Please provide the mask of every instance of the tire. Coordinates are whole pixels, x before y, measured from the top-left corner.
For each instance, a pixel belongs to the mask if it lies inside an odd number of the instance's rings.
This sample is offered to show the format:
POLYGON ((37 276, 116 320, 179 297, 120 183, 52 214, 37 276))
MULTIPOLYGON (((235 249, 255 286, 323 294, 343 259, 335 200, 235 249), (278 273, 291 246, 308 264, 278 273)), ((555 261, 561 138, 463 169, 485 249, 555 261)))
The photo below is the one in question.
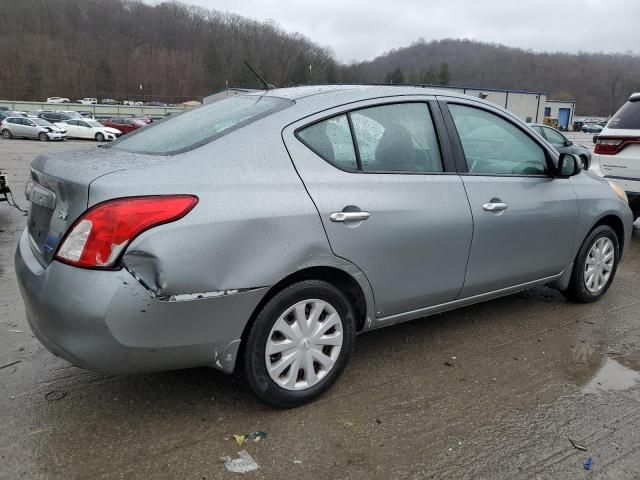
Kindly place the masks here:
POLYGON ((587 157, 584 155, 580 155, 581 164, 582 170, 587 171, 589 168, 589 163, 587 157))
POLYGON ((10 130, 6 129, 3 129, 2 132, 2 137, 6 139, 10 139, 12 138, 12 134, 11 134, 10 130))
POLYGON ((355 320, 351 303, 345 295, 330 283, 319 280, 304 280, 286 287, 267 302, 258 314, 249 332, 244 352, 244 370, 249 384, 257 396, 270 405, 282 408, 296 407, 310 401, 331 387, 346 366, 355 344, 355 320), (331 326, 322 335, 314 336, 300 330, 300 315, 320 329, 323 323, 329 321, 331 326), (278 342, 288 342, 293 345, 267 357, 267 345, 278 351, 278 342), (295 360, 281 362, 287 367, 278 373, 278 362, 284 359, 283 354, 295 360), (308 375, 305 368, 308 364, 314 373, 308 375), (315 309, 320 309, 318 314, 314 315, 315 309), (342 336, 341 345, 336 345, 342 336), (332 364, 326 360, 333 359, 332 364), (271 374, 268 367, 273 369, 271 374))
POLYGON ((565 293, 568 298, 579 303, 590 303, 599 300, 608 290, 615 276, 619 260, 619 240, 614 230, 610 227, 606 225, 601 225, 592 230, 583 243, 576 257, 572 274, 569 286, 565 293), (596 271, 594 282, 590 287, 587 282, 588 276, 586 272, 587 266, 587 261, 593 262, 599 258, 595 252, 595 258, 589 254, 599 241, 603 245, 610 245, 609 249, 603 248, 605 260, 609 255, 610 248, 613 248, 612 264, 607 266, 605 262, 601 262, 602 271, 606 279, 598 289, 597 283, 599 278, 596 271), (609 268, 607 277, 606 268, 609 268))
POLYGON ((95 137, 96 141, 100 142, 104 142, 105 138, 103 134, 101 133, 97 133, 95 137))
POLYGON ((38 139, 43 142, 49 141, 49 137, 48 136, 45 132, 42 132, 38 134, 38 139))

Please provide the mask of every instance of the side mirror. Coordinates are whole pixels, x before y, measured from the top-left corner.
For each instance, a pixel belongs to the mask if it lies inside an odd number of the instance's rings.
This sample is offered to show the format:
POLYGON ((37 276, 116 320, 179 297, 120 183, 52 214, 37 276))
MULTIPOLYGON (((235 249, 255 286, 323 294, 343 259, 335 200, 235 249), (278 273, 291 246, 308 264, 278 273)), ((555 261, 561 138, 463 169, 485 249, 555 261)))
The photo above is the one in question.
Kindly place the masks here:
POLYGON ((581 161, 576 155, 568 153, 562 153, 559 158, 558 165, 558 176, 563 177, 568 177, 576 175, 581 172, 581 161))
POLYGON ((573 145, 573 142, 572 141, 567 139, 566 141, 565 139, 564 146, 568 147, 573 145))

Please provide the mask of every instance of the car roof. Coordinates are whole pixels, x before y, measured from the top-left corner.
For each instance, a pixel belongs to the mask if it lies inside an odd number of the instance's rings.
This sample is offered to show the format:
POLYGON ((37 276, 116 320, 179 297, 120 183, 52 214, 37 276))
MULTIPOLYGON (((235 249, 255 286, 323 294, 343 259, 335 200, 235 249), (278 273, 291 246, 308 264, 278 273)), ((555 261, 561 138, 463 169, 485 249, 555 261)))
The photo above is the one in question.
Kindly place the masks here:
POLYGON ((346 96, 351 95, 356 97, 373 98, 380 96, 413 95, 442 95, 465 98, 475 98, 452 91, 444 91, 440 89, 435 89, 428 86, 404 85, 379 85, 375 84, 365 85, 344 85, 314 85, 294 87, 278 88, 264 91, 259 90, 250 92, 245 95, 254 96, 273 96, 296 101, 306 98, 322 95, 334 94, 339 93, 346 96))
POLYGON ((296 104, 296 108, 283 110, 282 114, 291 120, 328 109, 356 102, 394 97, 413 96, 450 97, 474 101, 501 111, 513 118, 518 119, 514 114, 495 104, 477 97, 466 95, 453 91, 433 88, 429 86, 411 85, 357 84, 359 85, 314 85, 253 91, 237 96, 252 96, 275 97, 290 100, 296 104))

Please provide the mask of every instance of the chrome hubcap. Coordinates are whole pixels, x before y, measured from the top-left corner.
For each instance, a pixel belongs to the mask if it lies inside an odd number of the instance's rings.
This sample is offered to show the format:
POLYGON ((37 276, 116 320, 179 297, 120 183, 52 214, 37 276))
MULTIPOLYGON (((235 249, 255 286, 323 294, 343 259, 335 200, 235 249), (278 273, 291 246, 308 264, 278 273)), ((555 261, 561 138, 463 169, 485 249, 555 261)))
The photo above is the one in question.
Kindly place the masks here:
POLYGON ((586 259, 584 269, 584 280, 587 290, 592 293, 598 293, 605 287, 611 275, 613 269, 615 252, 614 246, 611 240, 605 236, 595 241, 590 250, 586 259))
POLYGON ((343 341, 343 330, 340 316, 333 306, 323 300, 309 299, 297 303, 286 310, 276 321, 267 340, 265 354, 266 367, 270 377, 281 387, 288 390, 300 390, 312 387, 330 372, 339 356, 343 341))

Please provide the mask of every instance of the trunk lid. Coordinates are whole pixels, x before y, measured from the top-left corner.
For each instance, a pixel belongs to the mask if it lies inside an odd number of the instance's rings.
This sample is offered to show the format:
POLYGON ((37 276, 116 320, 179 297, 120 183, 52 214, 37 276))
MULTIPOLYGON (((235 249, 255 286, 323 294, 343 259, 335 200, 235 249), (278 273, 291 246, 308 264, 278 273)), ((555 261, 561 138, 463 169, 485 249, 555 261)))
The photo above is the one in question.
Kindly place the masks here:
POLYGON ((73 222, 88 208, 89 190, 91 184, 94 180, 110 173, 141 166, 158 158, 107 149, 90 150, 42 155, 35 158, 31 166, 31 177, 26 187, 27 198, 30 202, 27 226, 31 248, 42 265, 46 266, 51 262, 62 239, 73 222))

